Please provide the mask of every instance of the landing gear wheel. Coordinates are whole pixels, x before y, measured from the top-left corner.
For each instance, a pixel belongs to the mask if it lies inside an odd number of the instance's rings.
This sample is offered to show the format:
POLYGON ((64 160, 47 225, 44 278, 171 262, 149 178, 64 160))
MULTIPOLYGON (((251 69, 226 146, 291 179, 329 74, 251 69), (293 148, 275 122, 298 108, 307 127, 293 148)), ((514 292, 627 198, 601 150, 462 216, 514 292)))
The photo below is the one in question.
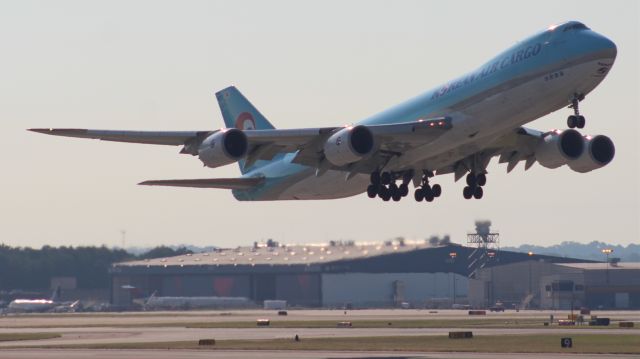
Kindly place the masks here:
POLYGON ((440 196, 442 192, 441 186, 438 184, 434 184, 431 189, 434 197, 440 197, 440 196))
POLYGON ((434 199, 435 198, 432 191, 430 190, 425 192, 424 197, 427 202, 432 202, 434 199))
POLYGON ((370 180, 371 184, 375 185, 379 185, 381 177, 380 172, 376 171, 377 172, 372 172, 370 176, 370 180))
POLYGON ((393 200, 393 201, 397 202, 401 200, 402 198, 402 197, 399 192, 400 191, 397 191, 393 193, 391 197, 393 200))
POLYGON ((414 193, 414 197, 417 202, 421 202, 424 198, 424 194, 421 188, 416 188, 414 193))
POLYGON ((576 127, 580 129, 584 128, 586 123, 584 116, 577 116, 576 127))
POLYGON ((406 184, 401 184, 399 187, 399 192, 402 197, 406 197, 408 195, 409 191, 408 185, 406 184))
POLYGON ((473 193, 473 197, 476 199, 481 199, 483 196, 483 191, 482 187, 476 187, 473 193))
POLYGON ((372 184, 367 187, 367 194, 369 198, 375 198, 378 193, 377 186, 376 186, 372 184))
POLYGON ((578 117, 574 115, 570 115, 567 119, 567 125, 569 128, 573 128, 577 127, 578 123, 578 117))
POLYGON ((390 200, 391 196, 387 193, 383 196, 381 196, 382 200, 386 202, 390 200))
POLYGON ((469 187, 475 187, 477 183, 477 178, 474 173, 469 173, 466 178, 466 182, 469 187))
POLYGON ((483 186, 486 185, 486 175, 484 174, 480 174, 476 177, 477 181, 477 185, 479 186, 483 186))
POLYGON ((385 185, 389 185, 391 182, 391 174, 388 172, 383 172, 380 176, 380 180, 381 184, 385 185))
POLYGON ((385 186, 380 186, 377 191, 378 195, 381 199, 384 199, 385 196, 390 196, 389 189, 385 186))
POLYGON ((471 199, 474 193, 472 187, 466 186, 463 190, 463 197, 466 199, 471 199))

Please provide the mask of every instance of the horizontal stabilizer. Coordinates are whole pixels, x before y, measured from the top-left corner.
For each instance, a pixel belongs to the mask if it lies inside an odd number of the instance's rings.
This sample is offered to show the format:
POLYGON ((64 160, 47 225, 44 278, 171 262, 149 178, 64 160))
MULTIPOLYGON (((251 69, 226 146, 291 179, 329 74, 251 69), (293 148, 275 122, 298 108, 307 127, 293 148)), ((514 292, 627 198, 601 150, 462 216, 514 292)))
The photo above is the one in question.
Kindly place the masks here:
POLYGON ((226 178, 204 179, 187 179, 165 180, 152 180, 139 183, 139 185, 158 186, 190 187, 201 188, 237 189, 251 189, 263 183, 265 179, 262 177, 256 177, 252 178, 226 178))

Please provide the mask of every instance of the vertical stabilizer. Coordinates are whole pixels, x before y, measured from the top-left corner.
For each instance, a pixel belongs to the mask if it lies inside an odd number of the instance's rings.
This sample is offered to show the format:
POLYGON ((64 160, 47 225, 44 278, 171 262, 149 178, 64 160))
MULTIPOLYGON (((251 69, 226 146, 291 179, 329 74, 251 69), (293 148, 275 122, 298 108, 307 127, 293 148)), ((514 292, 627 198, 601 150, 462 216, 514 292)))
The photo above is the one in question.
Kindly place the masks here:
MULTIPOLYGON (((242 130, 266 130, 275 128, 244 96, 236 87, 232 86, 215 93, 221 111, 226 128, 236 128, 242 130)), ((241 171, 243 174, 251 170, 268 164, 271 161, 258 161, 245 168, 245 160, 240 160, 239 163, 241 171)))

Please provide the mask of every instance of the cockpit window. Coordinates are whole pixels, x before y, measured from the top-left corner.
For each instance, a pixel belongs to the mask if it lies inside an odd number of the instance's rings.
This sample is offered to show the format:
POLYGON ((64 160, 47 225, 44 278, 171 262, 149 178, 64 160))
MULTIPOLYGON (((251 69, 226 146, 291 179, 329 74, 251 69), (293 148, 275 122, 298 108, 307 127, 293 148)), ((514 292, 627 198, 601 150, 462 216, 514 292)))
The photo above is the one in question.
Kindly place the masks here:
POLYGON ((565 32, 575 30, 588 30, 589 28, 583 24, 581 23, 571 23, 573 24, 568 24, 565 28, 564 26, 563 32, 565 32))

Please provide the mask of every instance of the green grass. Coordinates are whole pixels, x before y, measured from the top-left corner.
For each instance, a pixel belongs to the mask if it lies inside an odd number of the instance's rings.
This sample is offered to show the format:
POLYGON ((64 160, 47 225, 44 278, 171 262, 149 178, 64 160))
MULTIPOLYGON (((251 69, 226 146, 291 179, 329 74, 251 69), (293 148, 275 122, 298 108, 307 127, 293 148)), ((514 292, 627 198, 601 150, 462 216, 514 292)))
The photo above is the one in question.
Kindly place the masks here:
POLYGON ((48 339, 57 338, 61 337, 61 334, 57 333, 0 333, 0 342, 11 341, 35 340, 48 339))
POLYGON ((599 353, 640 354, 640 336, 634 335, 571 335, 574 347, 570 349, 560 348, 561 335, 544 335, 514 335, 492 336, 478 336, 472 339, 450 339, 444 336, 406 336, 384 337, 322 338, 302 338, 298 343, 292 339, 250 340, 220 340, 213 346, 198 346, 197 342, 191 341, 152 343, 125 343, 81 345, 45 346, 49 348, 127 349, 193 349, 216 350, 325 350, 330 349, 334 351, 404 351, 427 352, 483 352, 506 353, 599 353))

